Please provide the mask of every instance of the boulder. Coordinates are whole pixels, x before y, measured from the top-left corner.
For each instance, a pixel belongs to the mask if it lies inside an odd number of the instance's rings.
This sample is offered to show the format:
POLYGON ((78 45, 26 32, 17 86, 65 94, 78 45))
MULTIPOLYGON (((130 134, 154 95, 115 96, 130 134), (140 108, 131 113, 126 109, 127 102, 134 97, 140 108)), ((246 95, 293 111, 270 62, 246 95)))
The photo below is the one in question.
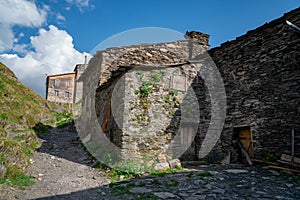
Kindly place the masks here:
POLYGON ((153 168, 158 171, 161 170, 166 170, 170 168, 169 163, 165 162, 166 163, 161 163, 155 164, 157 165, 153 168))
POLYGON ((173 168, 181 167, 181 163, 179 159, 172 159, 174 160, 170 160, 169 163, 170 167, 173 168))

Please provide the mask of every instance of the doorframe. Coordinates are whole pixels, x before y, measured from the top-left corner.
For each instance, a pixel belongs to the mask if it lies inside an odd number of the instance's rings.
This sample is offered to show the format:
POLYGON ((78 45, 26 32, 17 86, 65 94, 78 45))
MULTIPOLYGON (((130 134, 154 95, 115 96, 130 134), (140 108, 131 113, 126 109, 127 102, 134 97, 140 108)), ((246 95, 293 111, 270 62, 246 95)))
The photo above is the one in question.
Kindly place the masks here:
MULTIPOLYGON (((251 146, 253 154, 253 159, 254 157, 254 143, 255 143, 253 139, 253 133, 251 125, 247 124, 243 124, 245 125, 233 126, 233 140, 236 140, 236 142, 235 142, 237 147, 236 147, 238 151, 238 155, 240 156, 241 155, 241 151, 237 144, 237 143, 239 140, 239 131, 242 130, 247 130, 247 128, 250 132, 251 146)), ((241 161, 240 159, 239 161, 241 161)))

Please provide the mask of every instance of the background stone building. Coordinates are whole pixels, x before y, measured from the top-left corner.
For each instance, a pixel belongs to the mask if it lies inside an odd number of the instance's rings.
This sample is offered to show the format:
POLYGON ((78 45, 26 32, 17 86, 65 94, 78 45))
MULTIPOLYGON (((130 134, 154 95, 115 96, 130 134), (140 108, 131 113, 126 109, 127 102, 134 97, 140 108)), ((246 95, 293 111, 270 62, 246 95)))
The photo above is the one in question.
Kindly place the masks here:
POLYGON ((81 83, 77 82, 76 80, 80 78, 81 75, 84 71, 87 66, 87 64, 77 64, 74 69, 74 72, 71 73, 59 74, 47 76, 46 83, 46 100, 50 101, 51 102, 62 104, 72 104, 79 101, 80 100, 77 96, 82 96, 82 87, 81 83))
POLYGON ((75 81, 76 73, 65 73, 67 74, 62 74, 47 76, 46 85, 46 99, 51 102, 63 104, 73 103, 75 86, 75 81))
MULTIPOLYGON (((300 97, 299 93, 300 77, 300 34, 298 30, 288 25, 285 20, 289 20, 292 24, 300 25, 300 7, 271 22, 264 25, 220 46, 209 50, 208 35, 195 32, 187 32, 187 40, 165 43, 141 45, 116 48, 112 48, 97 52, 90 62, 88 67, 84 74, 88 78, 83 85, 82 104, 87 111, 83 116, 83 120, 90 121, 89 116, 95 114, 88 108, 95 107, 98 123, 108 139, 121 148, 120 153, 123 157, 141 156, 145 153, 154 155, 154 152, 166 152, 170 146, 169 142, 174 139, 173 148, 192 142, 190 146, 180 158, 184 160, 200 160, 199 154, 212 116, 210 112, 212 106, 209 92, 203 79, 194 68, 203 61, 203 55, 207 50, 222 75, 226 92, 227 100, 226 120, 221 136, 214 148, 205 159, 214 162, 219 162, 226 157, 233 162, 243 161, 242 149, 247 152, 250 157, 261 159, 268 157, 279 158, 283 153, 291 155, 300 156, 300 97), (191 129, 182 132, 178 127, 178 122, 181 118, 181 108, 176 106, 176 100, 182 100, 186 83, 191 85, 196 95, 199 105, 200 117, 195 136, 190 134, 195 126, 190 126, 191 129), (155 121, 155 116, 159 117, 161 124, 145 129, 151 121, 155 121), (91 90, 95 101, 86 97, 91 90), (153 109, 155 104, 162 105, 162 110, 153 109), (158 112, 167 113, 169 117, 161 117, 158 112), (171 89, 176 89, 178 93, 172 97, 171 89), (177 141, 175 133, 179 130, 180 135, 177 141), (147 96, 143 98, 144 91, 148 91, 147 96), (97 69, 95 73, 89 69, 97 69), (93 85, 93 81, 97 81, 97 85, 93 85), (153 73, 148 73, 150 67, 153 73), (173 70, 176 66, 179 71, 173 70)), ((90 126, 80 127, 90 134, 84 140, 85 144, 93 143, 93 136, 97 134, 93 126, 84 122, 90 126)))

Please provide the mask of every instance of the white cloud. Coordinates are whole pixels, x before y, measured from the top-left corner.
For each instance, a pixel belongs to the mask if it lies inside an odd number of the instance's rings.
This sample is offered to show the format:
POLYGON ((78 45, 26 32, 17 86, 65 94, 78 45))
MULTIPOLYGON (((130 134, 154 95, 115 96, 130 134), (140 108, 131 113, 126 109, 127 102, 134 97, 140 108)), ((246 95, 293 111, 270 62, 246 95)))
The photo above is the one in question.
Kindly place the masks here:
POLYGON ((6 49, 12 48, 13 46, 14 41, 15 41, 14 35, 10 26, 6 24, 1 24, 0 22, 0 52, 4 51, 6 49))
POLYGON ((74 4, 81 7, 85 7, 89 6, 89 0, 66 0, 68 3, 73 4, 74 4))
POLYGON ((24 33, 22 32, 20 33, 19 33, 18 37, 20 38, 24 37, 24 33))
POLYGON ((56 17, 56 19, 57 19, 59 23, 64 22, 66 20, 64 16, 59 13, 58 13, 56 17))
MULTIPOLYGON (((0 0, 0 53, 11 49, 19 54, 10 54, 8 53, 0 54, 0 61, 2 62, 12 69, 21 81, 35 91, 43 96, 45 95, 45 74, 55 74, 59 73, 72 72, 75 64, 84 62, 84 56, 88 53, 80 53, 74 48, 73 39, 65 30, 59 30, 56 26, 50 25, 47 30, 41 28, 45 24, 48 15, 53 15, 52 8, 44 4, 42 8, 36 6, 35 0, 0 0), (30 44, 21 44, 17 42, 24 36, 24 32, 14 32, 13 29, 16 25, 31 28, 40 28, 37 36, 30 36, 30 44)), ((78 7, 80 11, 92 7, 90 0, 66 0, 69 5, 74 5, 78 7)), ((58 13, 55 12, 57 23, 65 21, 65 17, 58 13)))
POLYGON ((36 50, 34 51, 30 51, 25 53, 24 57, 20 57, 15 54, 4 54, 0 55, 0 61, 2 62, 12 69, 20 80, 25 84, 35 91, 44 96, 45 94, 45 81, 46 77, 45 74, 54 74, 61 73, 72 72, 76 64, 84 62, 84 57, 88 53, 81 53, 77 51, 74 47, 73 43, 73 39, 65 30, 60 30, 56 27, 50 24, 49 30, 41 29, 39 31, 39 35, 30 37, 32 47, 36 50))
POLYGON ((31 27, 35 27, 39 26, 45 21, 46 17, 46 11, 42 9, 42 10, 38 9, 34 2, 25 0, 1 0, 0 3, 0 21, 5 24, 16 25, 21 25, 31 27))
POLYGON ((19 53, 20 54, 26 54, 27 52, 26 48, 29 46, 25 44, 15 44, 12 50, 19 53))
MULTIPOLYGON (((72 4, 79 8, 80 11, 83 12, 83 10, 89 8, 93 8, 93 3, 92 5, 91 0, 66 0, 67 3, 72 4)), ((65 8, 68 10, 68 7, 65 8)))
POLYGON ((25 0, 1 0, 0 3, 0 53, 8 49, 12 49, 14 44, 17 40, 14 35, 12 29, 13 26, 18 25, 29 27, 39 27, 45 22, 47 13, 46 10, 37 8, 34 2, 25 0))

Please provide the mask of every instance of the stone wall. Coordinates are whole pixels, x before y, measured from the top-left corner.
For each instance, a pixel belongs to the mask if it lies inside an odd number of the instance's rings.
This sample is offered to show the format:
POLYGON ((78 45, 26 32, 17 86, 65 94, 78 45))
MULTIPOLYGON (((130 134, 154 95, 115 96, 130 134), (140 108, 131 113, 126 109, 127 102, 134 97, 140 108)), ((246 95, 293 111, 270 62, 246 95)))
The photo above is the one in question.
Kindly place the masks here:
POLYGON ((83 93, 83 87, 82 82, 78 81, 79 80, 81 76, 84 72, 87 67, 87 64, 77 64, 75 67, 74 71, 76 75, 75 78, 76 81, 75 84, 74 96, 73 103, 77 103, 81 101, 83 93))
POLYGON ((136 45, 127 47, 113 48, 98 52, 92 60, 100 71, 99 83, 96 92, 96 100, 95 105, 97 117, 103 131, 112 142, 121 148, 121 154, 126 158, 135 157, 139 158, 156 156, 167 149, 182 146, 180 141, 174 143, 169 147, 169 143, 174 137, 178 130, 180 116, 179 105, 192 82, 198 72, 186 61, 208 50, 208 35, 202 34, 197 39, 197 43, 185 40, 175 42, 144 45, 136 45), (181 83, 176 85, 176 80, 181 83), (185 85, 180 84, 184 82, 185 85))
POLYGON ((235 131, 238 127, 249 126, 251 130, 255 158, 266 158, 270 153, 278 158, 283 153, 291 155, 291 135, 292 129, 295 129, 296 140, 295 143, 295 150, 296 156, 300 157, 300 32, 286 24, 286 19, 300 27, 300 8, 286 14, 282 17, 249 32, 233 41, 227 42, 216 48, 209 50, 209 53, 218 67, 222 75, 225 84, 227 99, 227 116, 225 126, 219 144, 210 155, 211 160, 217 160, 223 157, 228 152, 232 152, 234 162, 236 158, 237 147, 235 131))

